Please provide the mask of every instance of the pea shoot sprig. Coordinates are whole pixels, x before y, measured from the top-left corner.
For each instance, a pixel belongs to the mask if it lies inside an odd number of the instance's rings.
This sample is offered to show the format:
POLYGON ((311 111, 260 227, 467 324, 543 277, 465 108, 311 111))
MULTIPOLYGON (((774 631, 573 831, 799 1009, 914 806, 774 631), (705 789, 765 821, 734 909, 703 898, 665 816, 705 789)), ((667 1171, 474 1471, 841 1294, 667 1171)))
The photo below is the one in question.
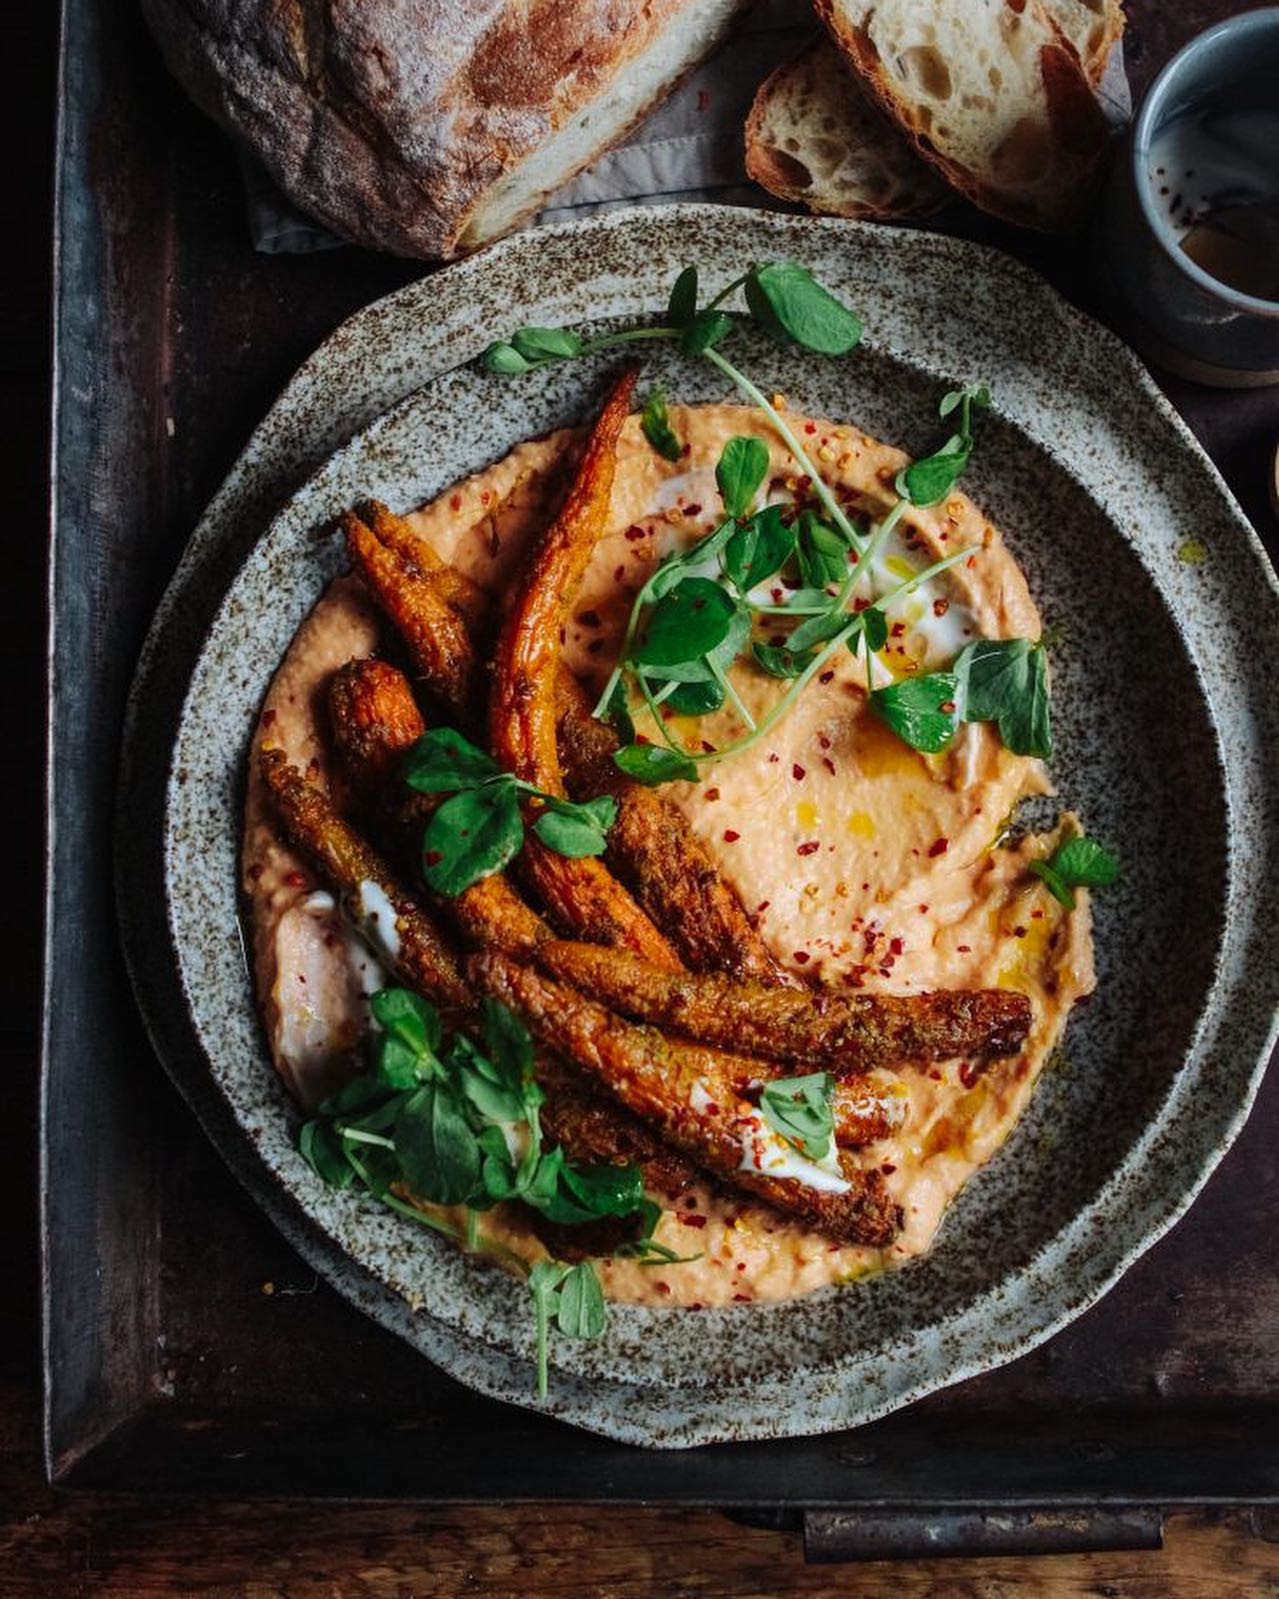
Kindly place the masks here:
POLYGON ((538 813, 532 824, 532 832, 555 853, 574 858, 602 855, 616 812, 616 800, 604 795, 579 804, 545 793, 501 768, 494 759, 452 728, 431 728, 416 741, 404 759, 403 778, 419 793, 452 795, 438 807, 425 829, 422 847, 422 875, 429 889, 445 897, 457 896, 480 878, 501 870, 523 848, 525 829, 520 800, 524 795, 537 801, 538 813))
MULTIPOLYGON (((995 721, 1010 750, 1047 757, 1052 752, 1045 652, 1029 640, 981 640, 964 651, 950 669, 877 687, 870 657, 887 643, 886 608, 976 552, 960 548, 881 592, 875 592, 877 562, 907 508, 934 506, 946 497, 968 464, 974 443, 973 413, 990 407, 985 385, 966 385, 943 396, 940 417, 956 421, 941 447, 896 475, 897 500, 876 525, 860 526, 846 513, 785 416, 720 349, 743 319, 723 307, 741 289, 748 318, 776 338, 832 357, 847 353, 861 340, 861 320, 795 263, 755 265, 699 308, 697 268, 685 267, 674 283, 663 322, 586 339, 567 329, 525 328, 485 350, 489 370, 510 374, 639 340, 677 340, 683 353, 712 363, 765 416, 804 474, 815 503, 795 510, 759 502, 769 463, 768 448, 757 436, 730 439, 715 470, 725 516, 704 539, 663 561, 635 596, 618 657, 594 713, 612 720, 625 740, 614 761, 631 777, 649 784, 695 779, 700 768, 746 749, 776 724, 841 649, 864 653, 871 707, 904 741, 932 754, 947 747, 963 721, 995 721), (675 742, 663 712, 700 717, 728 702, 744 725, 742 736, 715 749, 690 750, 675 742), (731 675, 739 658, 789 685, 761 719, 754 719, 731 675), (759 599, 754 591, 786 568, 799 583, 781 604, 759 599), (630 690, 647 706, 662 743, 635 738, 630 690), (782 644, 752 638, 756 620, 775 628, 795 624, 782 644)), ((647 440, 662 457, 675 461, 683 451, 660 390, 648 396, 640 421, 647 440)))
POLYGON ((560 1147, 545 1148, 539 1117, 544 1094, 533 1075, 533 1043, 519 1018, 494 999, 484 1000, 480 1043, 460 1032, 446 1040, 437 1009, 408 989, 386 988, 372 995, 371 1065, 323 1103, 299 1131, 299 1151, 318 1176, 332 1188, 362 1190, 393 1210, 527 1276, 536 1314, 538 1395, 546 1394, 548 1330, 551 1318, 566 1336, 597 1337, 605 1322, 603 1293, 592 1261, 543 1261, 533 1266, 482 1229, 481 1217, 497 1203, 516 1199, 556 1224, 573 1227, 608 1217, 636 1217, 639 1236, 617 1250, 642 1265, 679 1263, 686 1260, 652 1238, 662 1210, 645 1196, 638 1165, 575 1166, 560 1147), (425 1206, 464 1208, 462 1221, 425 1206))

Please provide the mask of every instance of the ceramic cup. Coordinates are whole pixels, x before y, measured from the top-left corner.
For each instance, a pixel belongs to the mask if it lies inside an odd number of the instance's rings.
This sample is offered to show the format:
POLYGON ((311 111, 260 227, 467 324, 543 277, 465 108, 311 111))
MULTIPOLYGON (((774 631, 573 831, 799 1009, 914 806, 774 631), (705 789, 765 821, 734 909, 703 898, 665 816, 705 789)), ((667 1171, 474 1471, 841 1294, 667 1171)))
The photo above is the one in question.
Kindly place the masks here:
MULTIPOLYGON (((1155 360, 1188 378, 1229 386, 1248 386, 1279 382, 1279 298, 1263 298, 1221 281, 1185 252, 1181 243, 1190 206, 1203 201, 1204 171, 1194 171, 1193 140, 1176 145, 1187 120, 1206 119, 1225 171, 1251 193, 1267 192, 1277 219, 1279 208, 1279 5, 1236 15, 1198 36, 1171 60, 1155 80, 1110 171, 1100 218, 1100 250, 1136 343, 1155 360)), ((1272 238, 1257 248, 1279 248, 1272 238)))

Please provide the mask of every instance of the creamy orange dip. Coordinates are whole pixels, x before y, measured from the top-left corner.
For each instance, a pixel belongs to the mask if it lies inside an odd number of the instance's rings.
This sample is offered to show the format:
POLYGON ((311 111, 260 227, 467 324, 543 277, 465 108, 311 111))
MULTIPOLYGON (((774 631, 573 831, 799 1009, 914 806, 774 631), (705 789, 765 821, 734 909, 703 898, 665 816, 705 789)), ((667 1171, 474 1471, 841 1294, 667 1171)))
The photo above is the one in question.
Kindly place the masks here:
MULTIPOLYGON (((1030 995, 1035 1021, 1023 1052, 977 1070, 967 1061, 901 1068, 899 1088, 909 1107, 901 1132, 857 1153, 863 1165, 880 1167, 905 1222, 889 1250, 840 1245, 752 1201, 695 1188, 663 1216, 656 1238, 695 1261, 663 1268, 606 1260, 597 1269, 612 1300, 705 1307, 752 1299, 782 1300, 898 1263, 927 1249, 952 1198, 1008 1137, 1077 1000, 1094 987, 1088 894, 1068 913, 1025 868, 1056 842, 1040 836, 1004 848, 999 835, 1022 798, 1051 791, 1042 762, 1008 753, 992 726, 966 724, 945 754, 925 757, 899 740, 867 709, 864 663, 843 651, 764 740, 664 791, 681 806, 782 963, 808 983, 891 992, 1005 986, 1030 995)), ((368 1017, 362 997, 383 979, 374 957, 342 922, 308 866, 279 841, 253 778, 245 817, 244 886, 252 907, 254 961, 273 1057, 302 1103, 315 1103, 351 1070, 368 1017)), ((714 467, 726 439, 756 433, 771 449, 770 501, 804 495, 795 462, 756 410, 722 406, 671 410, 671 422, 687 450, 674 465, 652 451, 633 416, 623 430, 609 520, 565 634, 565 658, 572 669, 597 690, 609 673, 633 595, 661 556, 706 534, 720 519, 714 467)), ((995 528, 958 492, 937 508, 908 512, 881 558, 881 590, 960 547, 975 553, 889 609, 890 639, 874 663, 875 682, 947 665, 973 636, 1038 637, 1041 623, 1022 574, 995 528)), ((573 434, 527 442, 409 518, 419 535, 502 602, 527 543, 551 514, 573 434)), ((381 626, 353 579, 333 584, 299 631, 269 690, 263 712, 274 743, 327 784, 321 697, 330 671, 377 648, 381 626)), ((882 515, 893 502, 892 479, 907 458, 850 427, 791 418, 827 481, 852 514, 882 515)), ((693 748, 727 744, 743 727, 728 708, 705 719, 667 724, 693 748)), ((529 1231, 500 1207, 482 1218, 486 1234, 530 1260, 545 1253, 529 1231)), ((733 680, 756 719, 785 687, 757 671, 739 667, 733 680)))

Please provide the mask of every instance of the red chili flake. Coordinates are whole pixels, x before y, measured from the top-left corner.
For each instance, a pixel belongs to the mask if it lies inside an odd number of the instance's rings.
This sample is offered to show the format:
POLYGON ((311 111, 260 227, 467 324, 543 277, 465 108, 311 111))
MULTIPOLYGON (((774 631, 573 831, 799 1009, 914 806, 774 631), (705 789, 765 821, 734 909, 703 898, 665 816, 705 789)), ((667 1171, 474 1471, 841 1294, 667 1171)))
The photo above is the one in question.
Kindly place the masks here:
POLYGON ((862 597, 855 597, 853 604, 853 609, 855 613, 859 613, 867 608, 870 602, 866 599, 862 597))
POLYGON ((964 944, 960 944, 956 946, 958 952, 963 953, 969 953, 971 950, 971 946, 964 944))
POLYGON ((866 929, 863 936, 865 950, 868 954, 874 951, 879 939, 879 931, 872 926, 866 929))
POLYGON ((685 1205, 687 1209, 694 1210, 697 1208, 697 1200, 695 1196, 690 1195, 685 1200, 685 1205))
POLYGON ((798 846, 796 853, 802 857, 814 854, 820 847, 819 841, 808 841, 798 846))
MULTIPOLYGON (((748 1303, 753 1301, 750 1295, 735 1293, 732 1297, 734 1302, 748 1303)), ((743 1266, 738 1269, 744 1269, 743 1266)))
POLYGON ((430 868, 437 864, 442 860, 442 853, 437 851, 428 851, 424 853, 424 864, 430 868))
POLYGON ((701 503, 693 503, 683 507, 683 515, 690 518, 695 518, 701 514, 702 508, 701 503))
POLYGON ((706 790, 703 797, 709 802, 717 801, 720 797, 720 790, 716 787, 711 787, 706 790))
POLYGON ((276 721, 278 712, 274 709, 269 709, 263 712, 261 719, 261 726, 264 728, 269 727, 276 721))
POLYGON ((1043 909, 1036 909, 1031 912, 1032 919, 1042 919, 1044 915, 1043 909))
POLYGON ((930 858, 936 858, 946 853, 950 844, 946 837, 940 837, 929 847, 928 854, 930 858))
POLYGON ((781 604, 785 597, 785 592, 783 588, 779 586, 775 586, 770 589, 770 596, 775 604, 781 604))
POLYGON ((824 750, 829 750, 831 747, 831 740, 825 733, 819 733, 818 738, 820 747, 824 750))
POLYGON ((827 670, 818 675, 818 683, 825 685, 831 682, 835 675, 833 668, 832 670, 827 670))
POLYGON ((920 914, 927 914, 929 907, 927 903, 921 903, 918 907, 920 914))
POLYGON ((1020 939, 1027 937, 1027 928, 1023 925, 1016 925, 1013 930, 1014 936, 1020 939))
POLYGON ((795 781, 803 781, 806 776, 806 772, 805 768, 797 763, 792 765, 792 776, 795 781))
POLYGON ((846 985, 855 988, 863 987, 864 967, 858 967, 845 974, 843 980, 846 985))
POLYGON ((307 877, 300 871, 295 869, 288 872, 285 876, 284 881, 287 886, 299 889, 307 886, 307 877))
POLYGON ((836 775, 836 768, 834 763, 829 756, 822 756, 822 763, 831 775, 836 775))
POLYGON ((970 1089, 976 1081, 977 1071, 973 1064, 967 1061, 962 1061, 958 1068, 958 1076, 963 1087, 970 1089))
POLYGON ((941 1081, 943 1078, 943 1074, 937 1068, 931 1068, 928 1074, 932 1080, 941 1081))
POLYGON ((891 938, 889 947, 890 951, 893 956, 900 956, 904 951, 904 942, 900 936, 891 938))
POLYGON ((625 574, 625 565, 619 565, 615 570, 613 575, 615 584, 621 582, 625 574))
POLYGON ((885 1162, 881 1164, 881 1172, 885 1175, 892 1175, 897 1169, 895 1164, 891 1162, 885 1162))
POLYGON ((777 763, 781 757, 775 752, 770 752, 768 759, 769 763, 777 763))
POLYGON ((761 914, 767 910, 771 904, 771 900, 764 900, 759 903, 756 908, 756 914, 761 914))
POLYGON ((932 608, 934 615, 939 618, 943 617, 947 612, 950 605, 950 600, 944 597, 939 597, 933 601, 932 608))
POLYGON ((956 708, 956 702, 953 700, 947 700, 940 703, 939 709, 948 714, 954 712, 956 708))
POLYGON ((906 623, 898 621, 893 623, 890 628, 890 636, 894 638, 900 638, 906 633, 906 623))
POLYGON ((716 746, 704 739, 701 742, 701 748, 704 753, 709 754, 715 753, 716 746))
POLYGON ((816 432, 816 426, 814 422, 809 421, 805 423, 804 431, 808 435, 814 435, 816 432))
POLYGON ((682 1225, 693 1228, 700 1229, 705 1227, 707 1218, 701 1215, 680 1214, 678 1219, 682 1225))
POLYGON ((646 537, 646 530, 641 526, 637 524, 631 524, 625 531, 624 536, 628 542, 638 542, 646 537))
POLYGON ((723 834, 723 841, 727 843, 734 843, 740 839, 740 833, 732 829, 726 829, 723 834))
POLYGON ((299 983, 305 986, 307 983, 307 978, 305 974, 299 973, 297 975, 297 979, 299 983))
POLYGON ((805 965, 810 961, 811 957, 807 951, 800 950, 793 952, 793 958, 798 965, 805 965))
POLYGON ((655 1287, 659 1293, 666 1295, 670 1295, 670 1287, 666 1282, 662 1281, 655 1282, 655 1287))
POLYGON ((597 612, 593 609, 587 609, 578 614, 577 620, 580 624, 586 627, 593 628, 600 626, 601 620, 597 612))
POLYGON ((458 493, 454 493, 450 499, 450 508, 455 512, 460 511, 462 504, 462 496, 458 493))
POLYGON ((964 564, 970 569, 975 567, 976 563, 976 555, 971 555, 964 564))
POLYGON ((481 492, 481 503, 487 505, 492 497, 492 491, 486 489, 481 492))

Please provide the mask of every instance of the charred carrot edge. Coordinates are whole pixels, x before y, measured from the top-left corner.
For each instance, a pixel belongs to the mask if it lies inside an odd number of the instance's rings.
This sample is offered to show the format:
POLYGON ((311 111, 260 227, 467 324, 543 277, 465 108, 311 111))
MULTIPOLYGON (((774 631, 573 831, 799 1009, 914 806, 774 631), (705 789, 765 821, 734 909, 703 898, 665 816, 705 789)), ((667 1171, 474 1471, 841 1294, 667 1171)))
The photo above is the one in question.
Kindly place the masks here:
POLYGON ((877 1246, 889 1244, 900 1228, 900 1216, 877 1168, 862 1169, 846 1154, 839 1159, 845 1190, 825 1191, 792 1177, 771 1176, 743 1164, 748 1144, 761 1124, 758 1112, 727 1082, 722 1055, 704 1046, 674 1043, 658 1030, 626 1022, 602 1006, 499 954, 474 957, 467 969, 478 988, 502 1000, 523 1017, 540 1043, 597 1076, 629 1111, 660 1128, 665 1139, 713 1174, 842 1240, 877 1246))
POLYGON ((432 1000, 447 1007, 470 1007, 471 993, 439 928, 397 880, 390 867, 334 809, 325 795, 289 763, 282 749, 263 749, 258 766, 288 840, 310 857, 323 879, 340 898, 347 915, 398 974, 432 1000))
MULTIPOLYGON (((614 385, 594 427, 562 507, 535 548, 498 638, 489 706, 489 742, 495 758, 518 777, 555 796, 565 792, 557 744, 556 681, 560 668, 561 630, 587 564, 605 524, 614 475, 617 438, 629 411, 636 373, 629 369, 614 385)), ((521 856, 520 869, 555 923, 576 929, 589 940, 631 950, 669 969, 678 970, 681 964, 664 936, 598 857, 570 859, 551 851, 530 835, 521 856)))
POLYGON ((553 941, 538 948, 537 963, 550 975, 588 993, 626 1015, 725 1048, 816 1067, 846 1076, 901 1062, 946 1060, 962 1055, 987 1056, 1012 1054, 1023 1045, 1032 1020, 1028 996, 1003 990, 945 990, 914 995, 865 994, 844 996, 815 990, 770 987, 720 974, 673 974, 615 950, 607 953, 580 942, 553 941))
MULTIPOLYGON (((385 832, 397 841, 406 856, 418 850, 422 830, 435 807, 434 796, 416 795, 396 781, 398 764, 404 753, 426 729, 407 680, 397 668, 380 660, 354 660, 335 673, 329 684, 330 723, 337 755, 352 788, 364 797, 366 810, 383 819, 385 832)), ((529 954, 552 931, 521 898, 504 875, 499 873, 482 879, 456 897, 439 901, 470 942, 481 947, 488 944, 511 954, 529 954)))
POLYGON ((582 686, 565 670, 557 683, 559 745, 569 791, 576 800, 607 792, 617 801, 617 815, 608 840, 607 861, 656 924, 661 926, 687 966, 697 972, 722 971, 775 986, 787 982, 786 977, 739 900, 678 807, 665 796, 625 778, 611 759, 618 742, 611 728, 594 718, 582 686))

